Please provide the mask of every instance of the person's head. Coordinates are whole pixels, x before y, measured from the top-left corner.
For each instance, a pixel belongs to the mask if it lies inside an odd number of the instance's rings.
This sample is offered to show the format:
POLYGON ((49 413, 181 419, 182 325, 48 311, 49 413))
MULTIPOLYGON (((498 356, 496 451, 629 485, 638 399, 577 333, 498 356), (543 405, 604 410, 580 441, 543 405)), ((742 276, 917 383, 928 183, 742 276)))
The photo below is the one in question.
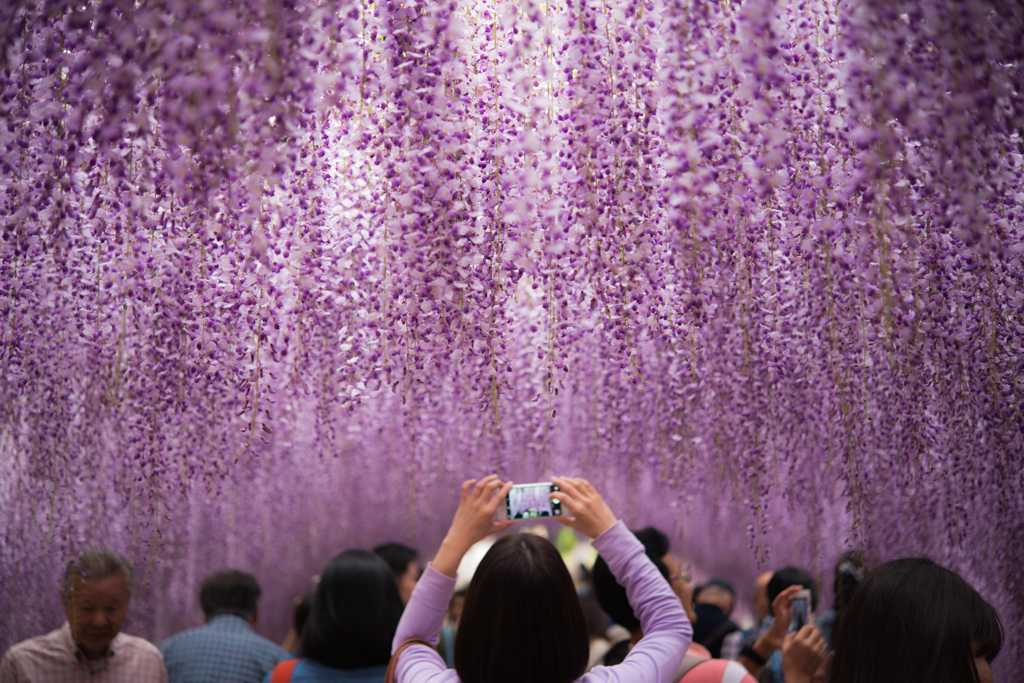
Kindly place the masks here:
POLYGON ((388 543, 374 548, 373 552, 386 562, 393 574, 398 587, 401 600, 403 605, 407 604, 420 574, 417 551, 407 546, 397 543, 388 543))
POLYGON ((333 558, 324 569, 312 600, 312 608, 302 636, 300 654, 328 667, 350 670, 385 664, 389 662, 392 642, 403 608, 392 572, 384 561, 375 554, 361 550, 348 550, 333 558))
POLYGON ((818 604, 818 595, 817 586, 807 571, 801 568, 791 566, 775 571, 767 583, 767 597, 769 608, 769 614, 774 614, 771 605, 781 592, 792 586, 798 586, 811 591, 811 610, 816 612, 818 604))
POLYGON ((990 664, 1002 647, 1003 633, 998 613, 972 587, 957 574, 924 558, 907 558, 886 563, 870 572, 854 593, 837 627, 832 643, 834 652, 826 674, 828 683, 859 683, 866 681, 952 683, 992 683, 990 664))
MULTIPOLYGON (((676 559, 669 554, 670 546, 668 537, 661 531, 653 527, 647 527, 634 533, 644 546, 645 552, 679 597, 691 621, 696 621, 690 584, 676 559)), ((599 556, 595 563, 592 574, 592 581, 595 595, 602 609, 612 620, 627 629, 636 637, 640 632, 640 624, 629 603, 625 588, 618 584, 604 559, 599 556)))
POLYGON ((491 547, 481 561, 470 583, 455 640, 454 659, 456 672, 463 683, 518 683, 525 681, 544 683, 570 683, 584 674, 589 660, 589 642, 585 622, 572 579, 559 553, 548 540, 532 534, 517 534, 501 538, 491 547))
POLYGON ((836 563, 834 574, 834 606, 837 616, 842 616, 854 592, 864 578, 864 560, 862 551, 847 551, 840 556, 836 563))
POLYGON ((229 570, 215 573, 206 577, 201 585, 199 597, 200 605, 207 622, 216 617, 226 615, 237 616, 254 625, 258 618, 258 610, 261 588, 253 575, 238 570, 229 570))
POLYGON ((697 604, 710 604, 719 607, 726 616, 731 614, 734 604, 735 598, 735 594, 731 584, 721 580, 712 580, 702 588, 698 597, 694 598, 697 604))
POLYGON ((131 592, 133 575, 130 563, 123 555, 105 547, 91 547, 67 563, 60 591, 64 610, 74 639, 79 649, 87 659, 96 659, 101 657, 120 630, 126 615, 131 592))
POLYGON ((754 593, 752 597, 752 603, 759 623, 771 613, 771 603, 768 599, 768 584, 773 574, 770 570, 759 575, 756 579, 754 593))

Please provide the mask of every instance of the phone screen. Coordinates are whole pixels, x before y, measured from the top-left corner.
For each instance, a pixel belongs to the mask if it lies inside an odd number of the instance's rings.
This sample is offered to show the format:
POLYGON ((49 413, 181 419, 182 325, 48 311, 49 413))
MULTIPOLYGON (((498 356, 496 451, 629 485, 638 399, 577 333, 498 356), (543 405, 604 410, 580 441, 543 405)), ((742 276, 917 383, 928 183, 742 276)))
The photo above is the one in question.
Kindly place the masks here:
POLYGON ((793 609, 792 630, 797 631, 810 622, 810 603, 808 597, 798 593, 793 600, 793 609))
POLYGON ((559 490, 557 486, 549 483, 515 485, 509 492, 506 501, 508 519, 525 519, 561 515, 561 505, 557 499, 553 501, 547 496, 550 492, 559 490))

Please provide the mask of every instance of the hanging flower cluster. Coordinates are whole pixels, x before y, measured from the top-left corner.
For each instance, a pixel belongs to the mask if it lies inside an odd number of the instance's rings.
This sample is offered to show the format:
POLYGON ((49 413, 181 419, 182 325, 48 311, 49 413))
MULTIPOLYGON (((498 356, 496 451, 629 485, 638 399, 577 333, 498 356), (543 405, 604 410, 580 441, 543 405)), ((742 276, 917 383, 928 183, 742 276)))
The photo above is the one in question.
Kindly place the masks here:
POLYGON ((194 619, 193 591, 205 572, 228 564, 253 569, 265 583, 265 615, 279 623, 321 563, 340 548, 411 537, 427 552, 443 531, 457 481, 492 470, 523 482, 566 471, 594 479, 630 524, 656 523, 678 533, 688 557, 708 570, 745 583, 758 563, 797 562, 826 575, 836 554, 855 544, 873 561, 909 553, 928 554, 966 574, 1002 612, 1012 647, 1000 664, 1011 670, 1022 661, 1024 472, 1024 138, 1024 11, 1013 2, 582 0, 191 2, 21 2, 0 9, 0 578, 19 589, 0 596, 0 611, 25 617, 0 626, 0 647, 53 625, 52 579, 62 555, 93 541, 124 548, 147 569, 136 629, 156 639, 194 619))

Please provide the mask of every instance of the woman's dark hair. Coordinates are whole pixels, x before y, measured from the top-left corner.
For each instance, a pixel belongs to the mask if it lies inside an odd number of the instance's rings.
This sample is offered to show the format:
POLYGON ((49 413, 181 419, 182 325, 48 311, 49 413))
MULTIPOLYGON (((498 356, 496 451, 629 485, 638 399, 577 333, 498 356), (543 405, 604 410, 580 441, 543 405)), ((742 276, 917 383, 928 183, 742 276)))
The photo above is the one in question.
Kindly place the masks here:
POLYGON ((584 674, 589 660, 589 645, 586 626, 572 579, 559 553, 548 540, 531 534, 518 534, 502 538, 492 546, 482 560, 470 583, 456 636, 454 652, 455 668, 462 683, 570 683, 584 674))
POLYGON ((603 638, 606 636, 609 624, 609 617, 604 613, 592 592, 586 595, 580 594, 579 598, 581 609, 583 615, 589 638, 603 638))
POLYGON ((828 683, 920 683, 978 683, 978 674, 974 661, 976 655, 991 661, 1002 647, 1003 631, 997 612, 959 575, 924 558, 907 558, 886 563, 870 572, 853 595, 837 628, 832 644, 834 652, 826 676, 828 683))
MULTIPOLYGON (((615 622, 631 632, 640 628, 640 621, 635 615, 627 597, 626 589, 618 583, 604 559, 599 556, 596 561, 592 573, 592 580, 595 595, 602 610, 615 622)), ((633 533, 644 546, 646 554, 666 579, 670 579, 668 567, 662 559, 669 553, 670 545, 667 535, 653 527, 646 527, 633 533)))
POLYGON ((297 635, 301 638, 310 615, 312 606, 312 595, 307 594, 296 606, 293 615, 293 627, 297 635))
POLYGON ((771 606, 775 599, 786 589, 792 586, 797 585, 811 591, 811 610, 817 610, 819 596, 816 584, 808 572, 802 568, 791 566, 775 571, 770 579, 767 588, 767 595, 770 613, 774 614, 771 606))
POLYGON ((301 655, 324 665, 339 669, 356 669, 389 663, 392 642, 403 608, 396 584, 390 568, 381 558, 367 551, 348 550, 333 558, 324 569, 312 601, 312 609, 302 637, 301 655))
POLYGON ((834 574, 834 608, 837 620, 841 618, 855 591, 863 580, 865 571, 863 552, 855 550, 851 550, 843 553, 836 562, 834 574))
POLYGON ((400 577, 408 571, 409 565, 417 560, 418 554, 416 550, 399 543, 388 543, 375 547, 373 553, 382 558, 388 565, 395 577, 400 577))

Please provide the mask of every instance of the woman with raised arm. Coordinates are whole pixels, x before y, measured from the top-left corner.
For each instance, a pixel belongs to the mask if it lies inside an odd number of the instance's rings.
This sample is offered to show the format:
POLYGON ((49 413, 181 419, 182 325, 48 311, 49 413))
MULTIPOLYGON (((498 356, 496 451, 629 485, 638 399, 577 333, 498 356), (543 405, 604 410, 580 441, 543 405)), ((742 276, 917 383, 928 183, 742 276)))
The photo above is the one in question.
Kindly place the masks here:
MULTIPOLYGON (((547 540, 531 534, 508 535, 494 544, 481 562, 469 586, 455 644, 455 669, 448 669, 436 651, 425 645, 410 645, 398 655, 395 683, 569 683, 573 682, 670 683, 692 638, 692 628, 679 600, 632 533, 621 523, 591 484, 579 478, 552 477, 560 491, 551 493, 568 513, 559 521, 590 537, 627 594, 646 635, 620 665, 586 670, 589 654, 587 630, 571 577, 555 547, 547 540)), ((434 646, 455 584, 457 567, 469 547, 491 534, 508 528, 513 521, 493 521, 496 510, 513 485, 492 475, 477 482, 471 479, 462 485, 460 506, 436 557, 423 574, 402 617, 392 645, 394 651, 410 638, 421 638, 434 646)))

